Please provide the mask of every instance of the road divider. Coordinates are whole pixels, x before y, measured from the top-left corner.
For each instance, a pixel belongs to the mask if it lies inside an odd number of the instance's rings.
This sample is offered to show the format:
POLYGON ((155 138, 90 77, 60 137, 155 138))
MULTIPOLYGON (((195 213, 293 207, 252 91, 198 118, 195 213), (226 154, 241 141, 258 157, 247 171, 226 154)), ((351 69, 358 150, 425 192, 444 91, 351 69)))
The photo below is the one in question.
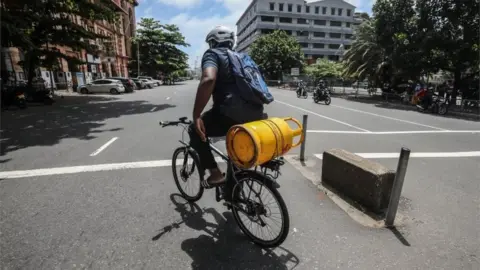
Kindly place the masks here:
POLYGON ((97 155, 104 150, 115 141, 119 138, 117 137, 115 137, 113 138, 99 148, 94 152, 91 154, 89 155, 91 156, 95 156, 97 155))
POLYGON ((323 153, 321 182, 324 186, 354 202, 358 203, 372 212, 376 214, 383 214, 387 209, 395 176, 395 172, 378 163, 358 156, 342 149, 332 149, 323 153))

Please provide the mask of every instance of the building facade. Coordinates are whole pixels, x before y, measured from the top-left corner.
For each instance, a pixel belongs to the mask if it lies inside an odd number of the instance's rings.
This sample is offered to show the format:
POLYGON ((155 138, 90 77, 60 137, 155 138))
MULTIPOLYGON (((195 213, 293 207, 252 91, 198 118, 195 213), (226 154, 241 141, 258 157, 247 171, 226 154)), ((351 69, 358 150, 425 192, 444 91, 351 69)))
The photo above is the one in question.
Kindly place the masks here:
MULTIPOLYGON (((96 45, 100 52, 97 56, 89 54, 84 50, 80 51, 75 51, 70 48, 57 46, 55 49, 67 55, 80 59, 87 64, 81 65, 74 65, 68 62, 64 59, 59 59, 59 70, 48 71, 44 68, 40 68, 37 72, 37 76, 42 76, 49 85, 51 76, 57 89, 68 88, 67 86, 74 86, 82 83, 86 83, 94 79, 114 76, 123 77, 128 77, 128 61, 132 54, 132 39, 135 35, 135 28, 136 22, 134 9, 138 4, 137 0, 111 0, 115 5, 115 11, 119 14, 119 19, 115 24, 111 24, 105 21, 87 21, 78 16, 70 16, 71 20, 89 30, 108 37, 107 39, 89 40, 90 44, 96 45), (70 85, 68 84, 67 77, 70 81, 70 85)), ((5 59, 2 59, 5 63, 11 78, 18 80, 22 80, 26 79, 23 69, 18 63, 23 57, 22 53, 16 48, 4 48, 5 59)))
POLYGON ((270 33, 276 30, 283 30, 288 34, 296 38, 301 46, 308 63, 314 63, 317 59, 322 58, 328 59, 334 61, 340 60, 343 54, 351 45, 354 32, 354 24, 360 23, 358 19, 354 16, 356 7, 342 0, 325 0, 308 3, 303 0, 253 0, 237 22, 237 42, 236 49, 241 52, 248 51, 249 47, 260 35, 270 33))

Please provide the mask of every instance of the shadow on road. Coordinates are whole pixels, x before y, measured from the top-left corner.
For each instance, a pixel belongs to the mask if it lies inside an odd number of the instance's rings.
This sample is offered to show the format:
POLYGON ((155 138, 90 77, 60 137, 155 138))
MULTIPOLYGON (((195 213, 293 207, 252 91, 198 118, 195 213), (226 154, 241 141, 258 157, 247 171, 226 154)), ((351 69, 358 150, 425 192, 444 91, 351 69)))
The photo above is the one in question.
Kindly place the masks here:
MULTIPOLYGON (((380 98, 380 96, 376 97, 358 97, 350 96, 342 97, 338 97, 343 98, 349 101, 358 102, 360 103, 371 104, 377 107, 381 108, 397 110, 410 111, 414 111, 420 113, 415 106, 411 105, 402 104, 397 101, 393 100, 388 102, 380 98)), ((435 117, 459 119, 477 122, 480 122, 480 116, 478 113, 468 112, 462 112, 455 110, 450 109, 450 110, 446 115, 442 115, 427 113, 431 115, 435 117)))
POLYGON ((189 203, 182 198, 180 194, 172 194, 170 197, 176 208, 175 210, 181 214, 181 220, 163 228, 157 235, 151 239, 155 241, 160 239, 162 235, 171 231, 184 225, 190 228, 205 233, 197 237, 184 240, 181 245, 182 250, 188 254, 192 259, 191 269, 199 270, 214 269, 294 269, 299 263, 299 258, 284 248, 279 247, 275 249, 263 249, 251 243, 247 237, 240 232, 234 220, 233 215, 229 212, 225 212, 221 215, 215 208, 201 209, 196 203, 189 203), (214 217, 215 222, 209 222, 204 218, 207 214, 214 217))
POLYGON ((70 138, 75 138, 83 140, 90 140, 96 137, 95 134, 106 132, 123 130, 123 127, 116 127, 112 129, 104 130, 100 128, 105 125, 104 121, 111 118, 116 118, 127 115, 132 115, 149 113, 163 110, 176 106, 168 104, 151 104, 145 101, 127 101, 112 97, 90 95, 86 96, 66 96, 62 99, 59 99, 54 105, 29 108, 27 110, 6 112, 1 114, 1 136, 0 157, 7 153, 34 146, 49 146, 57 144, 60 140, 70 138))

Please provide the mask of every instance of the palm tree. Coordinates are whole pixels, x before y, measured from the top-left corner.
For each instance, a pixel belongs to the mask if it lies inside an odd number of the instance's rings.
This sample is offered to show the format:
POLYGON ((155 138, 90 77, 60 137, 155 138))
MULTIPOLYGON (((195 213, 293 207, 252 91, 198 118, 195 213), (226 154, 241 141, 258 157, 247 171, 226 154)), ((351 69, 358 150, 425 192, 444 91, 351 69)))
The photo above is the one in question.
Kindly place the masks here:
POLYGON ((346 51, 343 61, 345 67, 342 75, 346 77, 356 78, 359 80, 363 80, 367 79, 371 82, 380 82, 383 74, 389 66, 389 59, 385 54, 385 50, 378 44, 375 31, 375 22, 374 18, 369 20, 365 20, 359 27, 356 32, 356 38, 350 49, 346 51))

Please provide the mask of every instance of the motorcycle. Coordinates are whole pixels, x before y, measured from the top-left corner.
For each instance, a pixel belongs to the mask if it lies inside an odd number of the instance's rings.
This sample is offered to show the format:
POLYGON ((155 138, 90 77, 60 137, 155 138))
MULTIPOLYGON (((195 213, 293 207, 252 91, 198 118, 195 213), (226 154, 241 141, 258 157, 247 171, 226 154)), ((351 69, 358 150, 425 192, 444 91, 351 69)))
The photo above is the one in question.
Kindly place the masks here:
POLYGON ((324 87, 318 86, 315 90, 313 95, 313 99, 315 103, 320 103, 318 102, 322 101, 327 105, 329 105, 331 103, 331 99, 329 91, 324 87))
POLYGON ((12 105, 14 105, 21 109, 25 109, 27 107, 25 95, 23 91, 17 87, 2 87, 1 93, 2 109, 6 109, 12 105))
POLYGON ((437 95, 433 95, 432 98, 432 103, 426 108, 420 104, 417 105, 417 109, 421 112, 424 112, 429 111, 432 113, 437 113, 440 115, 444 115, 447 113, 448 109, 448 104, 444 101, 441 100, 437 95))
POLYGON ((309 98, 308 97, 308 93, 306 89, 306 85, 302 82, 300 82, 298 88, 296 92, 297 94, 297 98, 303 97, 305 99, 309 98))

